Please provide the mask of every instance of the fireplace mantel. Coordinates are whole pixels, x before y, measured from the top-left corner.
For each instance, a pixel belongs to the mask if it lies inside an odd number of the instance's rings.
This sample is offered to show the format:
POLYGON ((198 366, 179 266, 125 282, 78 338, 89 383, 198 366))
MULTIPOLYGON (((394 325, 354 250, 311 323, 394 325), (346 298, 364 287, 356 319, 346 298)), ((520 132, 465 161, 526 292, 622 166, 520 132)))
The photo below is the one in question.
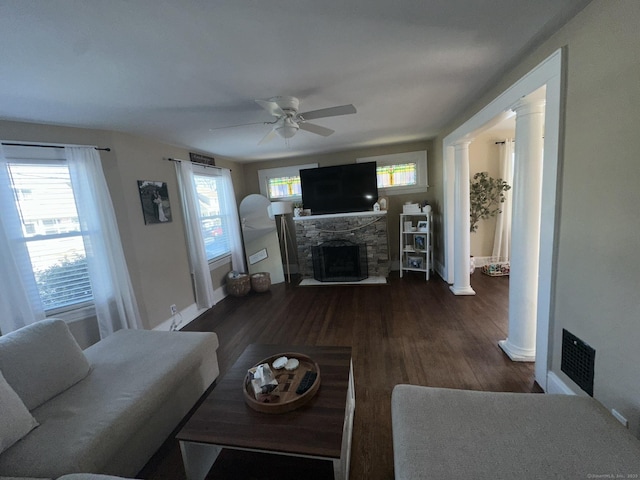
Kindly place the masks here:
POLYGON ((311 215, 305 216, 293 217, 293 220, 297 222, 312 221, 326 219, 333 219, 345 217, 379 216, 383 216, 388 213, 385 211, 366 211, 364 212, 352 212, 335 214, 331 214, 311 215))
POLYGON ((387 211, 354 212, 337 214, 317 215, 294 217, 300 272, 303 278, 313 278, 312 247, 330 240, 344 239, 367 246, 367 258, 369 275, 387 277, 389 273, 389 255, 387 231, 387 211))

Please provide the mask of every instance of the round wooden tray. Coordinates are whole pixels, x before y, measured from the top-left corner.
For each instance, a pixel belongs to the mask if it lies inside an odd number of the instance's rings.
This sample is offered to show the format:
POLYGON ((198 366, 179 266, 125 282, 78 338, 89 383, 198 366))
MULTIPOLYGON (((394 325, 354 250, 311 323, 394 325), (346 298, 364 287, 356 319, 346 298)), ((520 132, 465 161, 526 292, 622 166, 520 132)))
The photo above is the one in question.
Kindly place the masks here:
POLYGON ((278 383, 278 387, 269 397, 267 402, 260 402, 255 399, 248 372, 244 380, 243 390, 246 403, 251 408, 262 413, 277 414, 289 412, 296 409, 305 404, 314 397, 320 387, 320 372, 318 364, 306 355, 292 352, 287 352, 271 356, 257 363, 254 367, 264 363, 268 363, 278 383), (283 368, 279 370, 274 369, 272 365, 273 361, 282 356, 299 359, 300 364, 296 370, 288 371, 283 368), (317 376, 312 387, 299 396, 296 391, 303 377, 308 370, 316 372, 317 376))

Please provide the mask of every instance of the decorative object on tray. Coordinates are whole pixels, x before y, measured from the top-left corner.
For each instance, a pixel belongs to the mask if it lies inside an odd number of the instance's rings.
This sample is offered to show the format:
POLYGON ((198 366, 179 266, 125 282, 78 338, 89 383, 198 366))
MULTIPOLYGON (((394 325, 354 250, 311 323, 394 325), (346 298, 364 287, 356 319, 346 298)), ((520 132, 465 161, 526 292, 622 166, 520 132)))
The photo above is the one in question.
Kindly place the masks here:
POLYGON ((281 353, 264 359, 249 370, 245 378, 243 388, 246 403, 252 409, 262 413, 277 414, 289 412, 298 408, 310 401, 316 394, 320 386, 320 368, 312 359, 305 355, 297 353, 281 353), (309 371, 316 374, 312 384, 304 393, 299 394, 295 392, 301 385, 305 376, 309 371), (275 382, 275 387, 271 388, 272 379, 268 377, 269 372, 275 382))

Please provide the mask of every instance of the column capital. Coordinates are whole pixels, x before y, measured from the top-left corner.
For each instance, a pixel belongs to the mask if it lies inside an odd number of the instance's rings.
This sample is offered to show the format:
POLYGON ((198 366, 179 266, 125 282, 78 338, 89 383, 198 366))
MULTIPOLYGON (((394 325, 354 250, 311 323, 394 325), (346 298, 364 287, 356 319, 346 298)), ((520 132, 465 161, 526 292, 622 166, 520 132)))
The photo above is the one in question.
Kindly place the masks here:
POLYGON ((544 114, 545 110, 546 101, 544 98, 540 99, 525 97, 523 97, 515 103, 511 108, 512 111, 516 112, 516 122, 518 116, 534 114, 544 114))
POLYGON ((459 140, 453 145, 456 150, 468 149, 469 146, 472 142, 472 140, 459 140))

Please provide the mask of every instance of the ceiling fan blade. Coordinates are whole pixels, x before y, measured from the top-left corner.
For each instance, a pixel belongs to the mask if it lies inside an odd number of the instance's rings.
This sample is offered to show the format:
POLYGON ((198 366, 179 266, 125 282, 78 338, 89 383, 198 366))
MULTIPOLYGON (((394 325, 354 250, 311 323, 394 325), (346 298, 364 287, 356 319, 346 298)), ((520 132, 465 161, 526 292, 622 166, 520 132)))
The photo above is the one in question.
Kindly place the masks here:
POLYGON ((334 130, 315 124, 304 122, 298 123, 299 129, 305 130, 312 133, 327 137, 335 132, 334 130))
POLYGON ((272 115, 278 117, 286 115, 285 113, 277 103, 272 101, 268 101, 256 99, 255 101, 263 108, 272 115))
POLYGON ((316 119, 321 118, 344 115, 349 114, 353 114, 357 113, 356 108, 351 104, 345 105, 333 107, 311 111, 299 114, 299 116, 306 120, 316 119))
POLYGON ((263 137, 258 143, 258 145, 259 145, 270 142, 272 140, 277 136, 277 133, 275 129, 273 129, 263 137))
POLYGON ((232 125, 217 127, 210 128, 209 130, 212 131, 224 129, 240 127, 246 126, 257 125, 262 125, 266 123, 267 122, 252 122, 254 123, 249 123, 232 125))

